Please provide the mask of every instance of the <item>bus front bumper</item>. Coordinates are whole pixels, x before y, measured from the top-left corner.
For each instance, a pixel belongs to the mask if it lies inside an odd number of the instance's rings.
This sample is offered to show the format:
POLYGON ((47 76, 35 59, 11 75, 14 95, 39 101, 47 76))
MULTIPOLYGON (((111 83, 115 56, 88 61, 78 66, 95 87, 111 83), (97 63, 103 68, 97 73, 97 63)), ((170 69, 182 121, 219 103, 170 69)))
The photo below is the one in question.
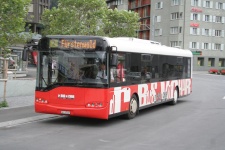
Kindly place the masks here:
POLYGON ((46 104, 35 103, 35 112, 40 113, 51 114, 64 115, 73 116, 82 117, 93 118, 104 119, 108 119, 109 116, 107 115, 109 114, 108 107, 94 108, 90 108, 78 106, 73 107, 69 106, 61 106, 46 104))

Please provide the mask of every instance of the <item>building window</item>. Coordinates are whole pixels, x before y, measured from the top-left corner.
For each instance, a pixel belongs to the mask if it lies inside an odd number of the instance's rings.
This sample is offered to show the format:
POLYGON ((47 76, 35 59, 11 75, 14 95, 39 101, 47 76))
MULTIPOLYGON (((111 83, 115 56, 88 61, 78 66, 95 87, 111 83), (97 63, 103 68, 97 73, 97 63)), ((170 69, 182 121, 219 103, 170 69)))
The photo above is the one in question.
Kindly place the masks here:
POLYGON ((131 1, 131 8, 135 8, 135 1, 131 1))
POLYGON ((205 7, 208 8, 210 8, 210 1, 206 1, 205 3, 205 7))
POLYGON ((191 20, 198 20, 198 14, 193 13, 195 14, 193 14, 193 19, 191 20))
POLYGON ((178 34, 179 32, 178 33, 179 29, 178 27, 171 27, 170 30, 170 34, 178 34))
POLYGON ((191 48, 194 49, 198 48, 197 47, 197 42, 192 42, 191 48))
POLYGON ((200 6, 201 5, 200 2, 202 1, 196 0, 191 0, 191 6, 200 6))
POLYGON ((225 67, 225 59, 223 58, 219 58, 219 67, 225 67))
POLYGON ((182 27, 171 27, 170 30, 170 34, 175 34, 182 33, 182 27))
POLYGON ((223 9, 223 3, 219 2, 216 2, 216 9, 223 9))
POLYGON ((155 36, 159 36, 162 35, 162 29, 155 29, 155 36))
POLYGON ((163 2, 159 2, 155 4, 155 8, 158 9, 162 9, 163 7, 163 2))
POLYGON ((171 2, 171 6, 180 5, 181 4, 181 0, 172 0, 171 2))
POLYGON ((182 19, 183 13, 181 12, 174 12, 176 13, 171 13, 171 20, 182 19))
POLYGON ((170 46, 173 47, 180 47, 182 43, 181 41, 170 41, 170 46))
POLYGON ((198 62, 198 66, 204 66, 204 58, 200 57, 198 57, 198 61, 196 62, 198 62))
POLYGON ((205 29, 205 35, 208 36, 209 36, 209 29, 205 29))
POLYGON ((202 35, 209 36, 211 36, 212 33, 210 32, 212 32, 211 29, 206 29, 202 28, 202 35))
POLYGON ((215 43, 214 46, 214 50, 221 50, 221 44, 217 43, 215 43))
POLYGON ((190 42, 189 44, 189 48, 192 49, 199 49, 199 42, 190 42))
POLYGON ((211 22, 211 18, 209 18, 213 16, 207 15, 203 15, 203 21, 207 22, 211 22))
POLYGON ((215 36, 220 37, 222 36, 222 31, 220 30, 214 30, 214 32, 215 36))
POLYGON ((33 12, 33 4, 31 4, 30 3, 28 12, 33 12))
POLYGON ((216 43, 212 43, 212 49, 215 50, 224 50, 224 44, 216 43))
POLYGON ((147 12, 148 8, 146 7, 144 7, 143 11, 143 15, 144 17, 148 16, 148 10, 147 12))
POLYGON ((192 28, 191 26, 190 30, 190 34, 193 35, 199 35, 200 31, 200 29, 198 28, 192 28))
POLYGON ((198 6, 198 0, 194 0, 194 6, 198 6))
POLYGON ((215 65, 215 58, 208 58, 208 66, 210 67, 214 67, 215 65))
POLYGON ((141 6, 141 1, 138 1, 138 6, 141 6))
POLYGON ((154 19, 155 22, 161 22, 161 16, 155 16, 154 19))
POLYGON ((202 43, 202 49, 207 50, 211 49, 211 43, 202 43))
POLYGON ((214 22, 218 23, 222 23, 222 16, 215 16, 215 18, 214 22))
POLYGON ((142 34, 143 38, 142 36, 143 39, 147 39, 147 32, 143 32, 143 36, 142 34))

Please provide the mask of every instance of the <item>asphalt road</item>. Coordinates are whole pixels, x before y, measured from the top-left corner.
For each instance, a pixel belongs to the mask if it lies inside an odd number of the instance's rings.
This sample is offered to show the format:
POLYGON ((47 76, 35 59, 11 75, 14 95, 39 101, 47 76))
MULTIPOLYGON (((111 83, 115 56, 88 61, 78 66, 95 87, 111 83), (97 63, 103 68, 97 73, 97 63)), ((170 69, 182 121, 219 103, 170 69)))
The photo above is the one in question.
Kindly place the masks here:
POLYGON ((24 150, 28 149, 37 150, 43 149, 48 150, 67 150, 71 149, 76 150, 135 150, 144 150, 225 150, 225 126, 225 76, 213 75, 199 75, 195 74, 193 80, 193 92, 190 96, 180 99, 177 105, 173 106, 165 104, 144 110, 134 119, 130 120, 126 120, 120 117, 115 118, 108 120, 86 119, 86 118, 59 117, 47 118, 40 120, 35 120, 0 128, 0 149, 5 150, 11 150, 15 149, 20 150, 24 150))

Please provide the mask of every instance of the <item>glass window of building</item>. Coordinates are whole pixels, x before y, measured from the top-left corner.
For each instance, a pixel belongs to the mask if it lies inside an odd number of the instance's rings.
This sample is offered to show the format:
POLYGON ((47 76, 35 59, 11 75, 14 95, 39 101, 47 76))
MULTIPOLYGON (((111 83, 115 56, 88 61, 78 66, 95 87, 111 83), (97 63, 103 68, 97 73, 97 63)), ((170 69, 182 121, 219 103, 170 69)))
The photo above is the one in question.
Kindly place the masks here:
POLYGON ((206 15, 202 18, 204 18, 204 21, 209 22, 210 22, 210 15, 206 15))
POLYGON ((202 57, 198 57, 198 61, 196 62, 198 62, 198 66, 204 66, 204 58, 202 57))
POLYGON ((219 58, 219 65, 217 66, 221 67, 225 67, 225 58, 219 58))
POLYGON ((204 31, 206 36, 209 36, 209 29, 205 29, 204 31))
POLYGON ((208 66, 210 67, 214 67, 215 65, 215 58, 208 58, 208 66))
POLYGON ((210 8, 210 1, 206 1, 205 3, 206 7, 205 5, 206 8, 210 8))
POLYGON ((178 27, 171 27, 170 30, 170 34, 178 34, 178 27))
POLYGON ((171 3, 172 6, 179 5, 181 4, 181 0, 172 0, 171 3))
POLYGON ((222 21, 222 16, 215 16, 215 22, 217 23, 221 23, 222 21))
POLYGON ((204 45, 203 49, 208 50, 209 48, 209 43, 204 43, 204 45))
POLYGON ((215 43, 214 46, 214 50, 221 50, 221 44, 217 43, 215 43))
POLYGON ((222 31, 220 30, 215 30, 215 36, 221 37, 222 35, 222 31))
POLYGON ((158 9, 162 9, 163 7, 163 2, 159 2, 155 4, 155 8, 158 9))

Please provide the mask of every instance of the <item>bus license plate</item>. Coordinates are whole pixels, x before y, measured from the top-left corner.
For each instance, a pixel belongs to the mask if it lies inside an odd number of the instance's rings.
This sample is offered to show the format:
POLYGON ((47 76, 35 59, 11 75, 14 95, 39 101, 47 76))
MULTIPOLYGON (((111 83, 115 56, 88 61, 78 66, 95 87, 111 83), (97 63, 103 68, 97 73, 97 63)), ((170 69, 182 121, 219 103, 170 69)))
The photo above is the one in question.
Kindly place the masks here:
POLYGON ((61 111, 61 114, 68 115, 70 115, 70 111, 61 111))

